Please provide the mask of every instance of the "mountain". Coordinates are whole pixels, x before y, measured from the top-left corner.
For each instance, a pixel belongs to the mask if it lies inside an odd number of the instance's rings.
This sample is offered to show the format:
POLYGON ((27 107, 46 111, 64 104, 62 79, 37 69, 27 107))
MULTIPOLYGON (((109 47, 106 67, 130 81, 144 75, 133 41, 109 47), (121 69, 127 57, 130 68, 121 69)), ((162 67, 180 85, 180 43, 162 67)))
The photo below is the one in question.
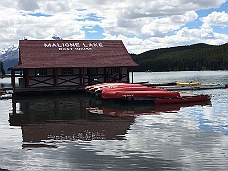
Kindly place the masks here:
MULTIPOLYGON (((7 73, 11 73, 8 70, 8 68, 18 65, 19 57, 19 47, 18 45, 15 45, 11 46, 0 51, 0 61, 4 62, 3 63, 4 69, 6 72, 7 73)), ((52 35, 46 38, 44 39, 47 40, 61 40, 63 39, 56 35, 52 35)))
MULTIPOLYGON (((58 40, 64 40, 62 38, 54 34, 53 34, 51 38, 51 39, 58 40)), ((50 40, 50 38, 46 38, 49 40, 50 40)))
POLYGON ((4 62, 4 61, 8 59, 11 60, 15 58, 16 51, 17 53, 18 51, 18 46, 16 45, 12 45, 14 46, 11 46, 6 49, 1 50, 0 55, 0 60, 4 62))
POLYGON ((15 45, 11 46, 9 48, 3 49, 0 53, 0 61, 4 62, 3 63, 4 69, 6 72, 7 73, 9 73, 8 68, 14 66, 18 64, 18 60, 19 56, 18 58, 19 49, 18 45, 15 45))

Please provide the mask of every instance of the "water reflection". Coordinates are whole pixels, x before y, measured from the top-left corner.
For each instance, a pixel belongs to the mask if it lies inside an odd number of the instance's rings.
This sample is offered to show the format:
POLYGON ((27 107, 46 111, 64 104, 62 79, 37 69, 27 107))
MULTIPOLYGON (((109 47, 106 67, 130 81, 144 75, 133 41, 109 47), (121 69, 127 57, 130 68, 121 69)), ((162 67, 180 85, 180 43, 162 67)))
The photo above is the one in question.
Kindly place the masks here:
MULTIPOLYGON (((111 140, 116 139, 120 140, 124 139, 124 136, 129 127, 134 121, 134 117, 128 117, 122 118, 97 115, 90 114, 86 109, 90 102, 90 98, 82 95, 75 95, 73 96, 63 96, 59 97, 55 96, 41 97, 35 97, 27 99, 13 99, 13 111, 10 115, 9 120, 11 126, 21 126, 22 130, 23 138, 23 142, 40 142, 44 140, 68 140, 72 141, 79 140, 111 140)), ((35 147, 40 147, 36 143, 35 147)))
MULTIPOLYGON (((71 141, 84 140, 82 141, 101 140, 123 140, 127 138, 125 136, 129 128, 134 122, 137 115, 157 115, 166 112, 166 113, 179 111, 182 107, 191 106, 196 104, 167 105, 157 106, 150 104, 122 104, 99 100, 85 95, 79 95, 56 96, 34 97, 15 99, 12 100, 13 104, 13 110, 10 114, 9 121, 11 126, 21 126, 22 130, 23 142, 24 142, 23 147, 57 147, 49 143, 40 144, 36 142, 64 141, 67 140, 71 141)), ((196 105, 205 105, 203 102, 196 105)))
POLYGON ((175 113, 184 107, 188 107, 198 105, 204 106, 205 105, 210 105, 210 102, 203 102, 189 103, 175 104, 155 105, 151 102, 144 103, 138 104, 138 102, 134 103, 131 102, 129 103, 122 101, 122 103, 107 103, 103 102, 102 104, 92 104, 92 106, 86 108, 90 113, 102 115, 106 115, 122 117, 135 117, 141 115, 157 115, 167 113, 175 113))

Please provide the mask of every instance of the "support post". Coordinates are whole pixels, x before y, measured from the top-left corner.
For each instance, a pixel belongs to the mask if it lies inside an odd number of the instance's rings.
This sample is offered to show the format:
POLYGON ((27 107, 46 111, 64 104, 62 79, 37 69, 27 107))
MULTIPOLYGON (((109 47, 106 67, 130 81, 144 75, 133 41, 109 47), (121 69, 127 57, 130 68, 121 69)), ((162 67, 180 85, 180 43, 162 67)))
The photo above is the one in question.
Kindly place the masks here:
POLYGON ((84 81, 83 80, 83 76, 84 78, 83 74, 82 69, 83 71, 83 68, 79 68, 79 75, 80 85, 82 85, 84 81))
POLYGON ((57 87, 58 85, 58 80, 57 73, 57 69, 53 69, 54 81, 54 87, 57 87))
POLYGON ((14 91, 15 87, 15 70, 11 70, 11 85, 14 91))
POLYGON ((132 72, 132 84, 133 82, 133 70, 132 72))
POLYGON ((29 88, 29 76, 28 69, 24 69, 24 73, 25 83, 25 88, 29 88))

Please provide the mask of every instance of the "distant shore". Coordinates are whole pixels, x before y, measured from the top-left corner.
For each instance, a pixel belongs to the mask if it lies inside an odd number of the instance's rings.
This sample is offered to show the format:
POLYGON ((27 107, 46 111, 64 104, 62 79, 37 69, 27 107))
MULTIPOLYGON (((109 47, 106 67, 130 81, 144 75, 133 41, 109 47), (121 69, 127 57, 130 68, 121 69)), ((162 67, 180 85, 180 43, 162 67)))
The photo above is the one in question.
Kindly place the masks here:
MULTIPOLYGON (((0 74, 0 78, 7 78, 11 77, 11 74, 7 74, 3 76, 1 75, 0 74)), ((15 77, 22 77, 22 75, 20 75, 16 74, 15 77)))

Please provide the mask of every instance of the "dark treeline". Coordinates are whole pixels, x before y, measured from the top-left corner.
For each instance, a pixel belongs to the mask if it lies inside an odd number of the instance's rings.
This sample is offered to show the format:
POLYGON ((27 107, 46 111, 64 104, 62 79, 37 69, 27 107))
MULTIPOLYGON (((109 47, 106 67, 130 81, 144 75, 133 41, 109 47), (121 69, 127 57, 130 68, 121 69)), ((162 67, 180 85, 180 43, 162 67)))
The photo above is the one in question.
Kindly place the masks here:
POLYGON ((228 70, 228 43, 222 45, 218 46, 209 45, 205 44, 198 44, 187 46, 183 46, 167 48, 152 50, 136 55, 131 53, 132 59, 140 66, 131 69, 134 71, 179 71, 192 70, 190 71, 198 70, 196 71, 203 70, 228 70))
POLYGON ((1 60, 0 63, 0 72, 3 77, 6 73, 3 66, 3 62, 1 60))

